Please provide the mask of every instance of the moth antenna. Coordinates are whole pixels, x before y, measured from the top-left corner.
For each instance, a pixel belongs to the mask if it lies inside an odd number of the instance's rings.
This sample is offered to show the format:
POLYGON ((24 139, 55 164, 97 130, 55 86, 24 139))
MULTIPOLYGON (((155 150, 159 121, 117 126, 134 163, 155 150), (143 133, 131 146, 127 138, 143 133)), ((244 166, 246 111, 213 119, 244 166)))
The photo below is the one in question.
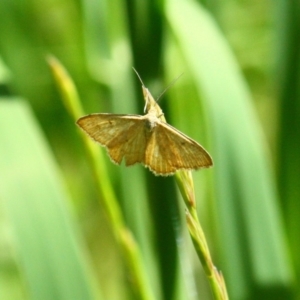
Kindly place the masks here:
MULTIPOLYGON (((139 74, 135 68, 133 66, 132 68, 136 74, 141 83, 144 88, 145 88, 145 86, 139 74)), ((145 102, 144 111, 145 113, 148 105, 148 98, 145 98, 145 102)))
POLYGON ((181 74, 170 83, 163 91, 156 100, 157 103, 159 100, 167 90, 173 86, 176 82, 183 74, 183 73, 181 74))
MULTIPOLYGON (((163 91, 155 101, 158 102, 159 100, 167 90, 173 86, 176 82, 183 74, 183 73, 181 74, 170 83, 163 91)), ((136 74, 141 83, 144 88, 145 86, 139 74, 135 68, 133 66, 132 68, 136 74)), ((146 102, 145 109, 147 105, 147 104, 146 102)))
POLYGON ((135 68, 133 66, 132 68, 136 74, 142 85, 142 86, 146 87, 145 86, 139 74, 135 68))

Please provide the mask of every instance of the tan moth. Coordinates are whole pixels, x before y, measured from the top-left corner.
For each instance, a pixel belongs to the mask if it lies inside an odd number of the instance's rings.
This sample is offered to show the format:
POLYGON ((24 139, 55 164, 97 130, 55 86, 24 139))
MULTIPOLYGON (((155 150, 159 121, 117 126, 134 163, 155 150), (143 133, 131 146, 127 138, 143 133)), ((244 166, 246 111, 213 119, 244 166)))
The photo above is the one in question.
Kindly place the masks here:
POLYGON ((163 112, 141 80, 142 84, 143 95, 145 100, 145 115, 114 114, 106 113, 100 113, 92 114, 82 117, 77 120, 77 124, 94 140, 107 149, 107 152, 113 162, 119 165, 124 158, 126 166, 130 166, 140 162, 147 167, 156 175, 160 175, 164 176, 171 175, 180 169, 189 170, 198 169, 212 166, 212 159, 206 150, 198 143, 170 125, 166 123, 163 112))

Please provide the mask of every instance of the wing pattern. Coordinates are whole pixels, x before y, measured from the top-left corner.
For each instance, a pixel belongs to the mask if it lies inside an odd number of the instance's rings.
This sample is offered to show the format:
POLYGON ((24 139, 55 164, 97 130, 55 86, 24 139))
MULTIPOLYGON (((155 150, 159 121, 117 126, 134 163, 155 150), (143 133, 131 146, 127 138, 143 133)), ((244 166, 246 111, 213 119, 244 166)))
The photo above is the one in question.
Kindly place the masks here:
POLYGON ((197 169, 212 166, 212 160, 209 154, 205 151, 203 147, 195 141, 191 139, 173 127, 166 123, 158 122, 148 142, 145 157, 145 165, 149 167, 154 173, 161 175, 170 175, 174 173, 179 169, 197 169))
POLYGON ((104 114, 93 114, 80 118, 77 122, 80 127, 91 137, 97 142, 106 147, 111 160, 119 165, 124 157, 127 167, 136 163, 143 163, 145 154, 146 140, 144 126, 144 121, 141 116, 137 115, 104 114))
MULTIPOLYGON (((181 169, 185 169, 190 170, 212 166, 212 159, 202 146, 170 125, 161 121, 157 118, 153 127, 149 130, 149 120, 146 116, 114 114, 103 114, 93 114, 80 118, 77 123, 89 136, 97 142, 106 147, 111 160, 117 164, 120 164, 124 157, 126 166, 132 165, 136 163, 142 163, 157 175, 170 175, 181 169)), ((152 118, 150 123, 153 122, 152 118)))

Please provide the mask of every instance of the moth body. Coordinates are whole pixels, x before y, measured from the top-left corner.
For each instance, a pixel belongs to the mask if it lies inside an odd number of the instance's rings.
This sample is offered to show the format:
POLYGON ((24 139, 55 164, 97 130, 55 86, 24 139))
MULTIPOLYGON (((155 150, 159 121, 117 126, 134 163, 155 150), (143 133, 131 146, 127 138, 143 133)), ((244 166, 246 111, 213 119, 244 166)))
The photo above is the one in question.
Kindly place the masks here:
POLYGON ((149 132, 152 132, 156 126, 159 121, 160 123, 160 120, 154 115, 147 113, 149 114, 145 115, 145 124, 148 131, 149 129, 149 132))

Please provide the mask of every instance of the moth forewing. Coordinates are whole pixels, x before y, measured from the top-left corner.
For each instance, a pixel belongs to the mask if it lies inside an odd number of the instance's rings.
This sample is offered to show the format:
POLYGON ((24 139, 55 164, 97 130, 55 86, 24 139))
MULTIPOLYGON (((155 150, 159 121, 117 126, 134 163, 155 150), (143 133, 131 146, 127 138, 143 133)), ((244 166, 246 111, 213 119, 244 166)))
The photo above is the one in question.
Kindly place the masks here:
POLYGON ((163 122, 159 122, 154 129, 152 134, 148 142, 147 149, 146 147, 145 163, 151 170, 160 175, 170 175, 178 170, 183 169, 189 170, 210 167, 212 164, 212 160, 210 156, 200 144, 188 137, 170 125, 163 122))
POLYGON ((97 142, 98 142, 102 145, 106 145, 113 139, 114 139, 124 132, 126 132, 140 120, 142 116, 136 115, 110 114, 106 114, 93 114, 85 116, 81 118, 77 121, 78 126, 82 129, 91 137, 97 142))
POLYGON ((213 165, 213 161, 209 153, 196 141, 186 135, 174 127, 167 123, 166 123, 161 122, 161 126, 168 128, 172 132, 174 139, 178 145, 178 149, 180 149, 185 155, 189 155, 191 159, 194 159, 193 165, 198 165, 198 168, 209 167, 213 165))
POLYGON ((144 123, 143 117, 138 115, 96 114, 92 114, 81 118, 76 122, 92 139, 106 147, 111 160, 119 165, 124 157, 126 161, 126 165, 131 165, 138 162, 143 163, 143 146, 146 142, 145 137, 143 133, 144 123))

